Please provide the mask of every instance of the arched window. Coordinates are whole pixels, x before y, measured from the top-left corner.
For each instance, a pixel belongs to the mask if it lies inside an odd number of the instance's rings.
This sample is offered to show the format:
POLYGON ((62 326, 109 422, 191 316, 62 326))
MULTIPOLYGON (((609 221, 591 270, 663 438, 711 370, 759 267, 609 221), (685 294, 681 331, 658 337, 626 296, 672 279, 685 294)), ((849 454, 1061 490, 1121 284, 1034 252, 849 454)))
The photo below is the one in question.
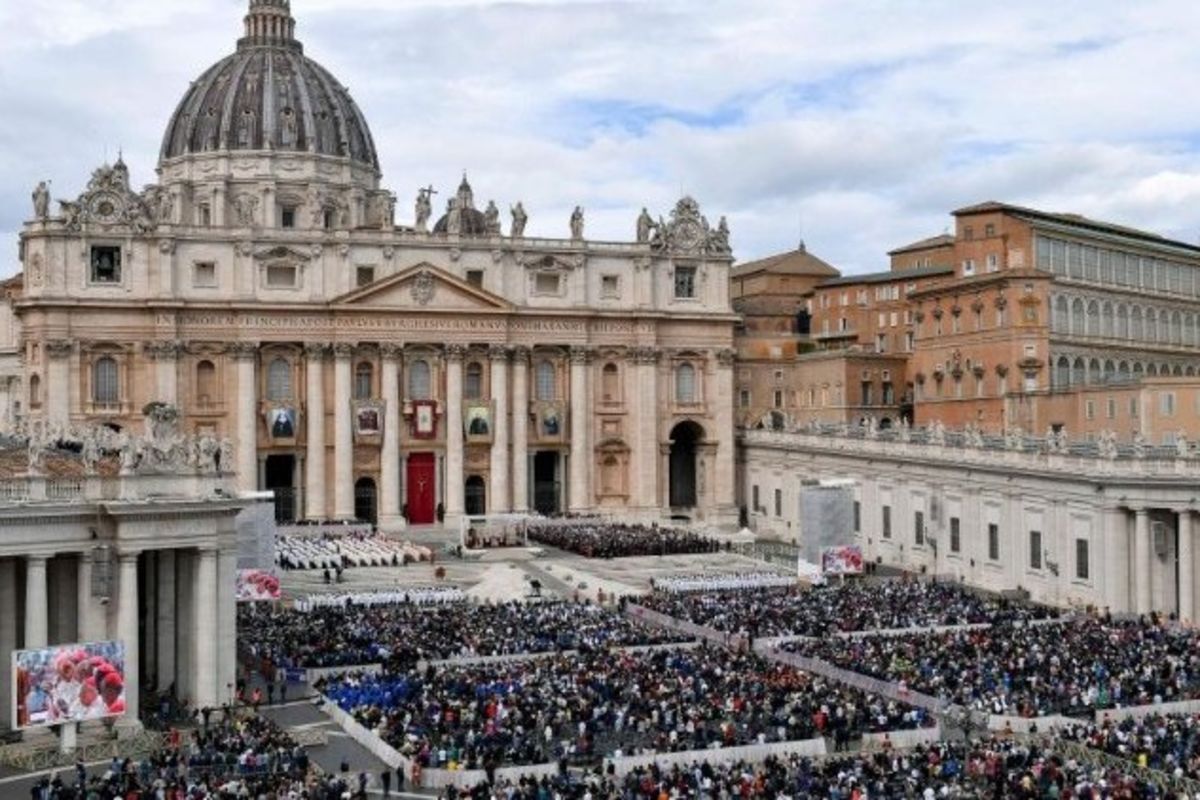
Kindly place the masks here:
POLYGON ((1069 386, 1071 381, 1071 369, 1069 360, 1065 356, 1058 358, 1057 367, 1055 373, 1055 380, 1056 388, 1065 388, 1069 386))
POLYGON ((412 400, 431 400, 431 373, 429 363, 424 360, 417 360, 410 366, 408 374, 409 380, 409 395, 412 400))
POLYGON ((367 400, 371 398, 373 394, 373 367, 370 363, 362 362, 357 365, 355 372, 354 389, 354 398, 357 400, 367 400))
POLYGON ((120 395, 119 386, 119 372, 117 363, 112 357, 102 357, 93 364, 93 374, 92 397, 94 404, 101 406, 110 406, 118 404, 120 395))
POLYGON ((286 359, 279 357, 270 362, 267 373, 267 399, 271 401, 284 401, 292 399, 292 366, 286 359))
POLYGON ((619 401, 619 371, 617 365, 612 363, 608 363, 603 367, 602 374, 602 398, 604 402, 611 403, 615 403, 619 401))
POLYGON ((1183 344, 1183 318, 1181 312, 1175 310, 1171 316, 1170 327, 1170 344, 1179 345, 1183 344))
POLYGON ((35 374, 31 376, 29 383, 29 404, 31 408, 41 408, 41 381, 39 376, 35 374))
POLYGON ((537 363, 535 378, 535 396, 538 401, 551 402, 557 399, 555 367, 550 361, 544 360, 537 363))
POLYGON ((483 368, 481 364, 477 362, 472 362, 466 365, 464 384, 464 398, 469 399, 476 400, 481 398, 483 394, 483 368))
POLYGON ((1100 333, 1105 338, 1112 338, 1114 334, 1114 311, 1111 302, 1105 302, 1102 308, 1101 315, 1101 328, 1100 333))
POLYGON ((1086 335, 1091 337, 1098 336, 1100 332, 1100 315, 1099 304, 1093 300, 1087 305, 1087 324, 1086 335))
POLYGON ((1122 339, 1129 339, 1129 323, 1128 310, 1125 304, 1120 304, 1117 308, 1116 331, 1116 337, 1122 339))
POLYGON ((1155 309, 1151 308, 1146 310, 1145 323, 1145 341, 1150 342, 1157 342, 1159 339, 1158 316, 1155 309))
POLYGON ((216 370, 212 361, 202 360, 197 364, 196 369, 195 394, 198 405, 203 408, 213 405, 216 391, 216 370))
POLYGON ((601 489, 603 494, 608 495, 613 495, 621 493, 621 473, 619 460, 614 456, 611 455, 604 458, 602 463, 601 478, 601 489))
POLYGON ((696 378, 695 367, 688 363, 677 366, 675 379, 676 389, 676 402, 683 404, 688 404, 696 402, 696 378))
POLYGON ((1053 323, 1054 331, 1062 333, 1068 333, 1070 329, 1070 313, 1067 298, 1061 295, 1056 298, 1054 306, 1053 323))
POLYGON ((1129 337, 1132 341, 1139 342, 1143 340, 1144 333, 1142 312, 1140 306, 1134 306, 1131 311, 1130 318, 1130 332, 1129 337))
POLYGON ((1071 325, 1071 334, 1078 336, 1085 335, 1085 313, 1083 301, 1077 298, 1072 302, 1071 325))
POLYGON ((1070 381, 1071 385, 1084 385, 1086 378, 1086 370, 1084 362, 1081 358, 1076 358, 1073 363, 1071 377, 1070 381))
POLYGON ((1092 359, 1088 362, 1087 383, 1090 384, 1099 384, 1101 381, 1102 372, 1100 362, 1096 359, 1092 359))

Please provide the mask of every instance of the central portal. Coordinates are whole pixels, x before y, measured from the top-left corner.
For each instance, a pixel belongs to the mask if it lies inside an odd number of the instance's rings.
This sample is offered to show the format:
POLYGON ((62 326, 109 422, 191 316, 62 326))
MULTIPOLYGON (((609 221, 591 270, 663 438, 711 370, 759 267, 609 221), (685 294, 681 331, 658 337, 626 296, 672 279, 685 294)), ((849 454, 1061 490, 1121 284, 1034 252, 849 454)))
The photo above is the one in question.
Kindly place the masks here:
POLYGON ((413 525, 430 525, 435 522, 436 462, 434 453, 413 453, 408 456, 407 463, 406 490, 408 522, 413 525))
POLYGON ((560 513, 560 493, 559 468, 560 459, 558 451, 539 451, 534 456, 533 476, 534 494, 533 508, 537 513, 548 516, 560 513))

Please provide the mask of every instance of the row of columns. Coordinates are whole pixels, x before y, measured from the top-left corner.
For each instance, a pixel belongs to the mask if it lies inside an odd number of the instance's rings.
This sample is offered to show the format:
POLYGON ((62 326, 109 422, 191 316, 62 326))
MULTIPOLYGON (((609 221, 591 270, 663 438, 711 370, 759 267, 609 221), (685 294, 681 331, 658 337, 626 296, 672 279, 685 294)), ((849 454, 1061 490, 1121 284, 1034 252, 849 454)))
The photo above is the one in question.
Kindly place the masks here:
MULTIPOLYGON (((222 566, 216 548, 202 548, 197 551, 156 550, 143 556, 137 551, 121 551, 117 556, 115 596, 105 605, 91 593, 96 566, 92 551, 76 555, 75 628, 69 629, 56 619, 57 636, 51 642, 49 554, 0 559, 0 656, 7 665, 12 651, 38 649, 57 644, 121 640, 125 645, 126 725, 138 722, 143 657, 149 660, 147 673, 156 675, 161 690, 174 683, 180 696, 196 707, 221 705, 221 680, 232 683, 235 671, 232 608, 232 582, 236 553, 228 553, 222 566), (24 603, 18 602, 18 560, 24 560, 24 603), (224 576, 230 579, 226 598, 220 592, 224 576), (230 617, 227 626, 219 624, 223 607, 230 617), (18 637, 18 612, 23 623, 24 637, 18 637), (140 597, 144 595, 147 614, 143 621, 140 597), (144 629, 145 647, 140 646, 144 629)), ((13 673, 7 668, 0 671, 0 728, 9 725, 8 710, 13 707, 13 673)))
MULTIPOLYGON (((1133 509, 1133 550, 1132 569, 1128 576, 1131 589, 1131 612, 1142 614, 1164 609, 1167 597, 1166 588, 1172 576, 1166 570, 1164 562, 1155 551, 1153 532, 1153 509, 1142 507, 1133 509)), ((1194 514, 1189 509, 1175 513, 1176 519, 1178 592, 1175 606, 1181 619, 1189 622, 1200 618, 1196 606, 1195 571, 1194 514)), ((1119 558, 1129 551, 1119 538, 1112 556, 1119 558)), ((1123 514, 1118 524, 1128 530, 1128 516, 1123 514)))

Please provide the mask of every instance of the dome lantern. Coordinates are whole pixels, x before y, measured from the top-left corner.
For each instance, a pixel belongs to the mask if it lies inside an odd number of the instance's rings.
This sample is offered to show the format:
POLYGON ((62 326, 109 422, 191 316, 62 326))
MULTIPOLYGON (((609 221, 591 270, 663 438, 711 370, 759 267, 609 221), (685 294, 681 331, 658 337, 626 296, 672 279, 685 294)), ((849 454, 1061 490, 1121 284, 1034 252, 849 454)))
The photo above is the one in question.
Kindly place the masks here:
POLYGON ((249 10, 245 18, 245 34, 238 44, 239 50, 252 47, 271 46, 280 46, 301 49, 301 45, 295 38, 295 21, 290 12, 290 0, 250 0, 249 10))

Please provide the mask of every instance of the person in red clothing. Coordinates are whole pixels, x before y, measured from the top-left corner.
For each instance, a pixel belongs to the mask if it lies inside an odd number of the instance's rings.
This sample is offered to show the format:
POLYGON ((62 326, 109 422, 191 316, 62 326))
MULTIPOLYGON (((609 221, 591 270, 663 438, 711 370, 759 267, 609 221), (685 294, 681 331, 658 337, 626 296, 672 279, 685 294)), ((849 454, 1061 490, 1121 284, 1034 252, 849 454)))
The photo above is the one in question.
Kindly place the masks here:
POLYGON ((120 674, 115 671, 106 672, 100 684, 100 690, 101 696, 110 713, 115 714, 123 714, 126 708, 124 696, 124 683, 120 674))

